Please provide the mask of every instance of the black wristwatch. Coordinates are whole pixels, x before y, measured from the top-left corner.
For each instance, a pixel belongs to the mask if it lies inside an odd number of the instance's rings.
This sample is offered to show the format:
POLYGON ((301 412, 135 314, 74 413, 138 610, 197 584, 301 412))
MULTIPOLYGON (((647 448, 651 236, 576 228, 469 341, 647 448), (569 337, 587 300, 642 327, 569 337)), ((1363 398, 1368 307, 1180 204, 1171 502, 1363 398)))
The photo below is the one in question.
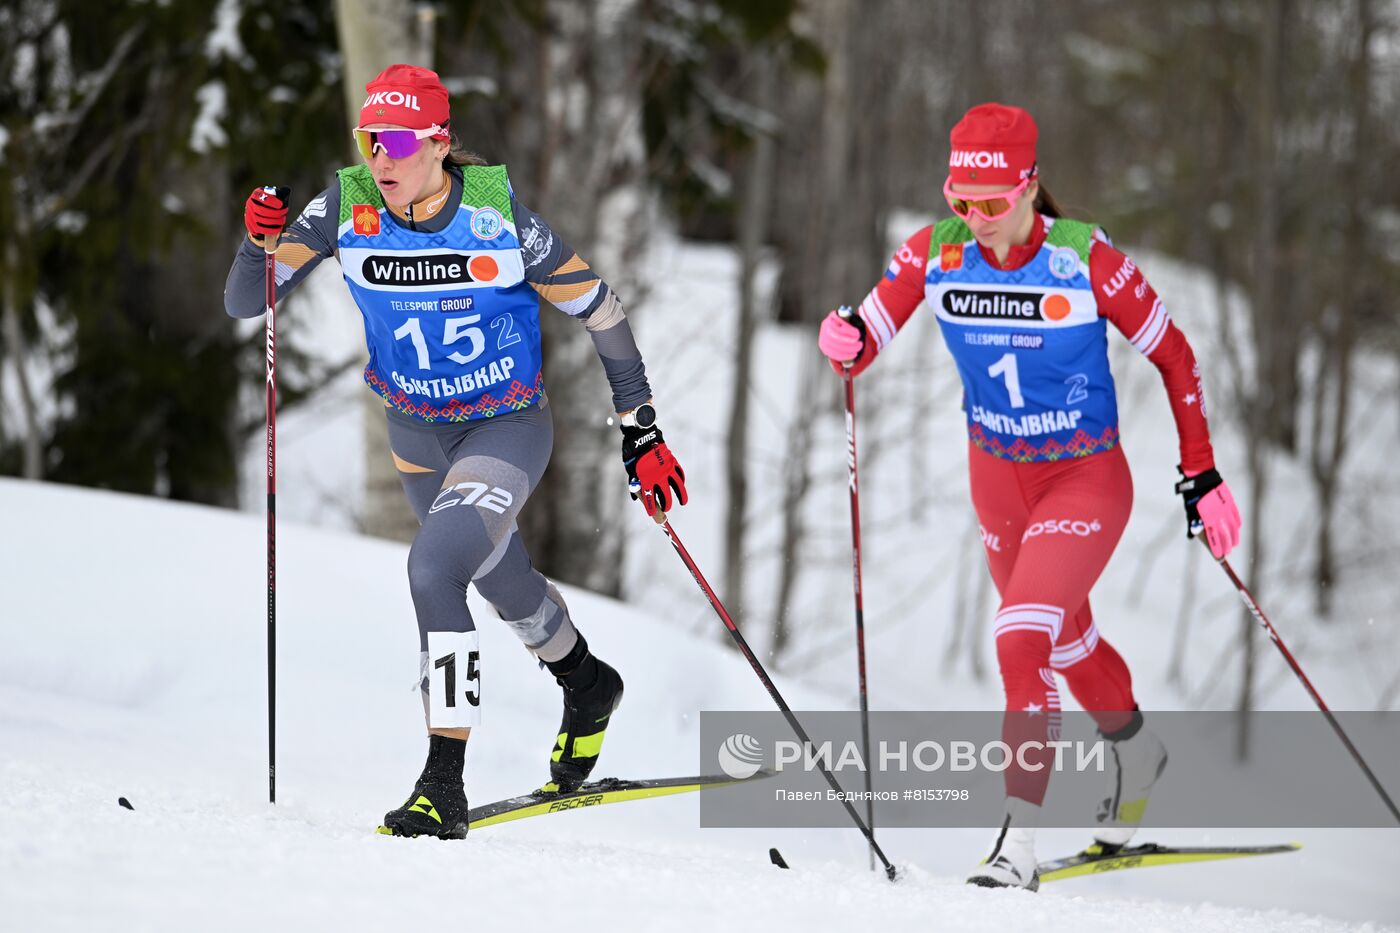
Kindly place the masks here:
POLYGON ((656 425, 656 411, 653 405, 647 402, 620 416, 622 426, 648 429, 656 425))

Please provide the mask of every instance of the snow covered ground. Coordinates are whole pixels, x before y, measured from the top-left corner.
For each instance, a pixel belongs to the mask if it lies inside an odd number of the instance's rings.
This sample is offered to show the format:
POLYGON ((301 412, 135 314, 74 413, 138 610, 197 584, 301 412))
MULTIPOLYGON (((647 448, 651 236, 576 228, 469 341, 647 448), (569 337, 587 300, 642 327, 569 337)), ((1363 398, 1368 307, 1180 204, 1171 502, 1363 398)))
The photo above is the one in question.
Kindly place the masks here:
MULTIPOLYGON (((279 803, 265 804, 263 526, 260 517, 92 491, 0 480, 0 564, 6 571, 0 630, 0 797, 9 807, 0 841, 0 912, 5 930, 423 929, 445 924, 480 930, 563 927, 577 931, 879 929, 1221 931, 1388 929, 1400 919, 1394 883, 1400 831, 1214 833, 1218 840, 1298 839, 1302 853, 1216 867, 1162 868, 1050 885, 1039 895, 967 888, 960 877, 991 840, 987 831, 887 830, 881 840, 905 874, 896 886, 869 872, 854 831, 700 831, 695 796, 632 803, 496 826, 455 844, 377 837, 372 826, 405 795, 423 754, 413 616, 403 576, 404 546, 284 522, 279 533, 279 803), (766 862, 767 846, 780 845, 795 870, 780 872, 766 862)), ((767 709, 768 699, 745 665, 711 636, 687 634, 673 619, 570 589, 565 597, 600 653, 616 662, 628 681, 627 699, 611 730, 600 772, 639 776, 695 773, 699 709, 767 709)), ((469 794, 478 803, 539 784, 558 715, 558 691, 485 607, 472 598, 483 639, 486 716, 469 751, 469 794)), ((780 684, 799 709, 839 706, 845 699, 786 678, 780 684)), ((1046 853, 1077 847, 1075 833, 1046 833, 1046 853)), ((670 607, 679 618, 700 600, 694 592, 670 607)), ((1177 830, 1162 841, 1201 839, 1177 830)))
MULTIPOLYGON (((342 865, 345 885, 367 893, 411 878, 393 853, 382 880, 326 841, 338 832, 378 860, 386 850, 360 837, 362 826, 400 798, 418 765, 411 617, 399 546, 327 535, 358 527, 365 447, 359 374, 352 369, 299 410, 279 417, 279 513, 289 524, 283 536, 284 668, 308 679, 284 683, 282 802, 273 818, 257 802, 261 792, 261 442, 250 443, 244 458, 246 520, 207 511, 177 553, 179 568, 200 553, 199 569, 172 574, 152 557, 64 595, 80 603, 65 613, 30 593, 49 640, 0 656, 4 727, 63 707, 52 683, 81 674, 67 690, 121 697, 127 719, 83 734, 98 744, 146 723, 171 750, 193 741, 177 797, 135 799, 137 813, 108 812, 110 789, 92 814, 99 827, 165 806, 168 832, 196 818, 198 794, 219 793, 223 813, 250 821, 208 865, 242 865, 268 883, 314 893, 337 877, 317 866, 342 865), (117 642, 94 651, 82 645, 132 628, 145 613, 176 637, 194 617, 219 643, 190 642, 160 662, 117 642), (207 745, 183 701, 186 657, 211 653, 238 675, 198 681, 221 716, 207 745), (189 587, 161 610, 141 608, 154 579, 189 587), (92 609, 116 606, 120 624, 87 620, 92 609), (67 669, 72 650, 103 662, 67 669), (243 543, 227 551, 210 540, 237 536, 243 543), (273 870, 267 847, 286 855, 273 870)), ((1400 922, 1400 897, 1389 882, 1400 868, 1400 830, 1157 833, 1161 842, 1305 842, 1301 854, 1246 864, 1122 873, 1047 891, 1033 906, 965 891, 955 883, 989 843, 986 832, 890 830, 882 838, 914 882, 891 893, 857 870, 865 858, 853 833, 698 832, 693 799, 678 798, 519 824, 476 839, 483 846, 540 845, 550 897, 533 898, 513 883, 470 889, 502 919, 546 904, 636 904, 644 895, 702 906, 706 921, 794 930, 804 918, 963 928, 1005 921, 996 904, 1013 903, 1030 930, 1099 921, 1179 928, 1306 928, 1305 920, 1252 914, 1273 907, 1353 921, 1400 922), (773 879, 763 853, 775 843, 807 871, 773 879), (555 871, 575 845, 587 846, 589 865, 555 871), (1252 913, 1186 912, 1203 901, 1252 913)), ((859 385, 867 629, 872 709, 999 709, 1001 699, 986 627, 995 609, 966 492, 965 446, 956 376, 932 321, 920 312, 859 385)), ((1400 558, 1400 402, 1394 358, 1363 351, 1357 367, 1354 442, 1342 485, 1339 582, 1332 621, 1317 618, 1311 594, 1311 488, 1300 460, 1274 457, 1266 514, 1267 549, 1260 598, 1315 682, 1336 709, 1400 708, 1400 586, 1392 570, 1400 558)), ((1174 431, 1157 371, 1112 331, 1109 338, 1137 500, 1124 539, 1093 594, 1098 625, 1131 664, 1144 709, 1229 709, 1237 702, 1239 603, 1224 578, 1182 534, 1174 431)), ((720 628, 665 542, 639 512, 629 514, 625 606, 570 591, 581 625, 625 666, 629 703, 610 740, 606 770, 642 775, 694 772, 697 709, 769 709, 769 699, 724 642, 720 628)), ((721 590, 724 454, 738 263, 731 247, 683 242, 659 233, 653 240, 651 294, 629 306, 671 445, 686 468, 693 503, 674 517, 677 531, 721 590)), ((776 664, 797 707, 855 708, 843 432, 835 377, 823 380, 797 585, 788 616, 792 644, 776 664)), ((815 356, 813 333, 769 324, 759 328, 752 385, 747 635, 762 653, 771 639, 781 531, 777 505, 802 367, 815 356)), ((1238 295, 1227 310, 1200 270, 1128 246, 1197 350, 1206 379, 1218 464, 1246 510, 1250 495, 1238 412, 1230 411, 1220 325, 1243 321, 1238 295)), ((539 783, 539 742, 557 718, 552 688, 501 630, 486 623, 487 646, 501 670, 504 742, 482 741, 473 750, 471 796, 481 802, 539 783)), ((325 264, 278 315, 285 339, 336 362, 363 345, 361 325, 334 264, 325 264)), ((92 761, 66 729, 46 729, 42 753, 22 754, 0 776, 33 794, 40 823, 62 804, 40 802, 56 764, 92 761)), ((1308 709, 1308 698, 1270 647, 1258 639, 1258 708, 1308 709)), ((91 523, 52 519, 58 551, 121 557, 121 545, 96 545, 91 523)), ((137 742, 130 754, 105 746, 100 760, 157 783, 174 752, 160 754, 153 776, 139 771, 152 749, 137 742)), ((391 916, 416 917, 416 900, 373 897, 391 916)), ((48 581, 53 571, 6 559, 17 580, 48 581)), ((1074 834, 1045 834, 1046 854, 1079 848, 1074 834)), ((143 502, 132 526, 159 525, 159 507, 143 502)), ((505 872, 525 864, 500 847, 490 864, 505 872)), ((923 221, 911 215, 890 225, 896 242, 923 221)), ((76 722, 117 714, 79 708, 76 722)), ((33 565, 48 568, 53 551, 36 550, 33 565)), ((53 507, 82 514, 81 497, 53 507)), ((348 912, 368 924, 378 906, 348 912)), ((475 859, 473 849, 430 859, 475 859)), ((697 911, 667 921, 700 925, 697 911)), ((468 869, 462 880, 499 877, 468 869)), ((648 926, 639 906, 627 921, 648 926)), ((1244 568, 1252 540, 1234 562, 1244 568)))

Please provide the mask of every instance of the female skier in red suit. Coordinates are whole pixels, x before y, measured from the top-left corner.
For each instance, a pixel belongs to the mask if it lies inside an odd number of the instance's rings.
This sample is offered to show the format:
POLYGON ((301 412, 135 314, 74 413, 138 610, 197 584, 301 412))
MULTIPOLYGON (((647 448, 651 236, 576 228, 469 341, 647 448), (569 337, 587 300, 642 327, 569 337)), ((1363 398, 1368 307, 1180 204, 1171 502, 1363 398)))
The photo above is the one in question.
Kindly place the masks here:
MULTIPOLYGON (((970 484, 991 574, 1002 600, 995 622, 996 652, 1007 698, 1003 737, 1011 747, 1058 738, 1060 719, 1059 676, 1111 744, 1112 788, 1095 830, 1096 845, 1126 845, 1142 817, 1149 792, 1167 763, 1163 744, 1142 722, 1127 665, 1095 626, 1088 596, 1127 524, 1133 485, 1120 443, 1115 389, 1108 362, 1106 325, 1110 322, 1161 371, 1179 437, 1181 481, 1190 535, 1204 533, 1215 556, 1225 556, 1239 541, 1240 517, 1234 499, 1215 469, 1200 375, 1192 350, 1138 267, 1091 224, 1065 219, 1039 181, 1036 157, 1037 127, 1028 112, 993 102, 972 108, 952 130, 949 169, 942 191, 954 215, 909 236, 850 322, 832 312, 822 324, 818 345, 838 370, 864 371, 924 301, 935 316, 962 378, 968 427, 970 484)), ((994 849, 968 880, 979 885, 1038 888, 1033 835, 1050 770, 1013 766, 1006 772, 1006 812, 994 849)), ((1049 764, 1051 755, 1031 753, 1026 764, 1049 764)))

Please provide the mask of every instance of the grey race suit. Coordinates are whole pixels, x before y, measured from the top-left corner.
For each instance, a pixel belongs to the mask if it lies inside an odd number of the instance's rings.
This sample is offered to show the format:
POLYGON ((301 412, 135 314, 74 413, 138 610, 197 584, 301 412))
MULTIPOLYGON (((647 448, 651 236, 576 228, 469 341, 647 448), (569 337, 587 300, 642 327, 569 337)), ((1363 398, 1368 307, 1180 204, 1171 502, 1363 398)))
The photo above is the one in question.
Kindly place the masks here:
MULTIPOLYGON (((472 632, 475 627, 466 604, 466 587, 472 582, 529 649, 544 661, 559 660, 574 647, 578 636, 560 594, 532 565, 516 527, 516 517, 548 466, 554 432, 546 397, 537 402, 524 409, 466 422, 429 422, 386 405, 390 443, 403 487, 421 526, 410 551, 408 573, 420 635, 424 699, 428 705, 427 655, 430 632, 472 632), (492 493, 474 500, 469 491, 487 488, 492 493)), ((616 411, 628 411, 651 397, 643 363, 618 299, 577 254, 535 214, 510 196, 527 280, 544 299, 584 323, 607 372, 616 411)), ((340 187, 334 184, 311 201, 279 241, 277 261, 278 299, 291 292, 322 259, 337 254, 340 187)), ((263 250, 245 238, 230 270, 225 293, 225 310, 234 317, 252 317, 264 312, 263 250)), ((384 221, 431 233, 445 229, 462 200, 462 169, 448 165, 451 188, 438 214, 425 220, 404 220, 385 210, 384 221)))

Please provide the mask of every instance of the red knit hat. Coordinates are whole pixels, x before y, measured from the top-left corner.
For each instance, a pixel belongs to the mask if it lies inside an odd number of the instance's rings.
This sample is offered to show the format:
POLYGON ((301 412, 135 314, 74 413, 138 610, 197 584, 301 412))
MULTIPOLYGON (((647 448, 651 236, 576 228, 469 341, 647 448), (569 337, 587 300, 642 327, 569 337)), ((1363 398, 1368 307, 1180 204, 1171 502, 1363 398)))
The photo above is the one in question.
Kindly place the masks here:
POLYGON ((953 128, 950 134, 949 178, 953 184, 1016 185, 1035 174, 1038 130, 1030 114, 1021 108, 995 103, 986 103, 971 108, 953 128))
MULTIPOLYGON (((363 126, 375 123, 389 123, 412 129, 426 129, 434 126, 447 127, 450 118, 448 93, 436 73, 426 68, 405 64, 393 64, 366 85, 367 97, 360 112, 359 125, 363 126)), ((449 135, 444 131, 442 139, 449 135)))

